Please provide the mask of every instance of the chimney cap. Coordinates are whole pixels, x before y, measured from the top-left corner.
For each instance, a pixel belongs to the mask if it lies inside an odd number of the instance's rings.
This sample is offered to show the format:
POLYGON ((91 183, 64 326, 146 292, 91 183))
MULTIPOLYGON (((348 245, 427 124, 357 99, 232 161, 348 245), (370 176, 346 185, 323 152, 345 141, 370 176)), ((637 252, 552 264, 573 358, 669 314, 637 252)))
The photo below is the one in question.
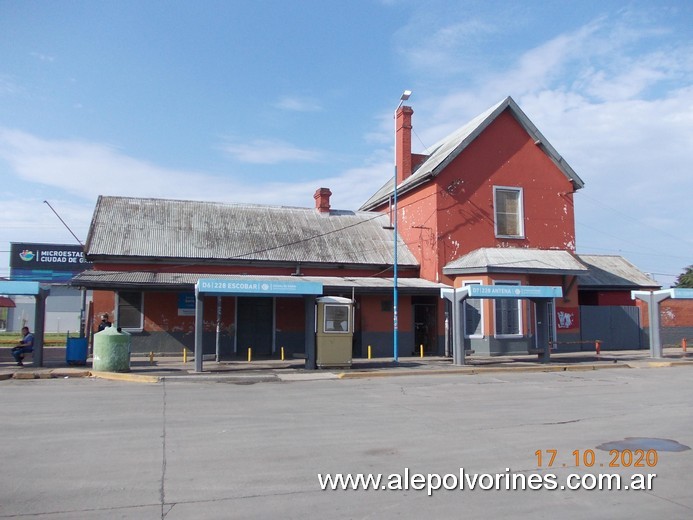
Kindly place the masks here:
POLYGON ((330 209, 330 196, 333 194, 329 188, 318 188, 314 194, 315 204, 315 208, 318 212, 323 213, 329 213, 330 209))

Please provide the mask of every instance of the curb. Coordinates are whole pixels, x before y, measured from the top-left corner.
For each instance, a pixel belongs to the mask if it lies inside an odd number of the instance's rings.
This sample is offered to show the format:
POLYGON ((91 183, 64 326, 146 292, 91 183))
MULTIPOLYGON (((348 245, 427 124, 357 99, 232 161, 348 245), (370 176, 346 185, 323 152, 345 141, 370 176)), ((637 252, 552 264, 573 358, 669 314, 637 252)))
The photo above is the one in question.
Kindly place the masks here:
POLYGON ((11 379, 24 380, 71 378, 84 378, 89 377, 108 380, 141 383, 160 383, 164 381, 187 382, 211 381, 222 382, 234 382, 238 384, 249 384, 278 381, 283 382, 346 379, 358 379, 429 375, 478 375, 494 373, 523 372, 551 372, 590 371, 606 369, 642 369, 693 366, 691 360, 664 360, 618 361, 600 363, 508 366, 459 366, 447 368, 415 369, 400 368, 364 369, 338 373, 334 372, 322 373, 277 373, 271 369, 250 375, 233 373, 185 374, 139 374, 135 372, 120 373, 96 371, 66 367, 40 370, 20 370, 0 373, 0 382, 11 379))
POLYGON ((635 365, 631 368, 657 368, 672 367, 689 366, 693 366, 693 364, 689 361, 646 361, 641 363, 641 365, 635 365))
POLYGON ((356 379, 376 377, 406 376, 427 375, 480 375, 486 373, 511 372, 553 372, 576 371, 590 371, 604 369, 610 369, 633 368, 626 364, 621 364, 597 365, 594 364, 590 365, 563 365, 541 366, 503 367, 476 367, 449 369, 442 369, 411 371, 403 371, 387 370, 376 372, 363 371, 355 372, 342 372, 336 376, 340 379, 356 379))
POLYGON ((71 378, 83 378, 91 376, 89 370, 59 369, 52 369, 54 370, 34 371, 19 371, 12 373, 8 373, 0 374, 0 380, 6 380, 10 379, 23 380, 48 379, 71 378))
POLYGON ((108 372, 92 371, 88 375, 95 378, 111 380, 132 382, 145 383, 158 383, 162 381, 164 377, 163 376, 147 375, 143 375, 131 373, 122 373, 108 372))

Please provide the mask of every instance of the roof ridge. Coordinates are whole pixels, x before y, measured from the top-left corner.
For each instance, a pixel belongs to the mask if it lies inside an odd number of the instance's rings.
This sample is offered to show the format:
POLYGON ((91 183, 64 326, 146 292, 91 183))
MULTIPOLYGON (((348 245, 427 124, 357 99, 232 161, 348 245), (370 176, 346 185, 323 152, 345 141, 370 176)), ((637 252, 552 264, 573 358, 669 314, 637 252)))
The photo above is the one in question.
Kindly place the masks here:
MULTIPOLYGON (((311 212, 315 212, 315 208, 310 206, 293 206, 274 204, 263 204, 257 203, 235 202, 211 201, 196 199, 181 199, 148 197, 117 196, 107 195, 100 195, 99 197, 104 199, 128 201, 136 201, 159 202, 188 204, 189 203, 197 204, 214 205, 229 207, 268 208, 266 209, 280 209, 301 210, 311 212)), ((351 212, 355 214, 363 213, 368 214, 374 214, 379 212, 363 210, 335 209, 331 209, 330 213, 336 213, 351 212)))

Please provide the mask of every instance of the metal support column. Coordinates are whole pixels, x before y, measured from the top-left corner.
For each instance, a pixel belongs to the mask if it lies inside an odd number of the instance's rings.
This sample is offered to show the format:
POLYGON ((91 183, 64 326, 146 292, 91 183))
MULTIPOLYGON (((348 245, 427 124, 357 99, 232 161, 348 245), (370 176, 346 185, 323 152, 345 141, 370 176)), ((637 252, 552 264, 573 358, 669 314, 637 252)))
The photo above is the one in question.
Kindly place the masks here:
POLYGON ((215 349, 215 358, 217 363, 220 362, 220 338, 221 326, 222 304, 222 299, 219 295, 217 298, 216 326, 215 349))
POLYGON ((668 289, 670 290, 648 291, 631 291, 631 299, 639 299, 647 303, 648 307, 650 357, 655 358, 663 358, 663 349, 660 337, 660 317, 659 306, 661 302, 669 298, 675 297, 686 298, 693 298, 693 292, 689 293, 687 289, 668 289))
POLYGON ((457 289, 454 289, 453 300, 452 304, 453 308, 453 363, 456 365, 466 365, 464 342, 464 334, 462 324, 462 312, 461 305, 466 296, 466 293, 461 295, 458 293, 457 289))
POLYGON ((195 372, 203 372, 203 331, 204 323, 203 316, 204 306, 203 304, 204 296, 198 292, 197 287, 196 286, 195 301, 195 335, 194 346, 195 368, 195 372))
POLYGON ((451 289, 441 289, 441 297, 451 302, 452 308, 452 321, 451 325, 453 349, 453 365, 466 365, 464 342, 464 333, 462 325, 462 319, 461 304, 468 296, 468 288, 459 289, 453 288, 451 289))
POLYGON ((542 298, 542 299, 531 300, 535 305, 535 310, 536 314, 535 321, 536 331, 535 329, 536 339, 536 344, 539 349, 543 347, 542 360, 543 363, 550 363, 550 352, 551 348, 550 341, 551 334, 549 328, 551 326, 551 322, 549 314, 551 300, 542 298))
POLYGON ((35 297, 35 308, 34 331, 33 358, 34 365, 41 367, 43 366, 44 332, 45 332, 45 308, 46 298, 48 293, 44 289, 40 289, 35 297))
POLYGON ((315 296, 304 296, 305 322, 304 331, 305 329, 305 352, 306 358, 305 365, 305 369, 310 370, 316 370, 317 368, 316 344, 315 315, 315 296))

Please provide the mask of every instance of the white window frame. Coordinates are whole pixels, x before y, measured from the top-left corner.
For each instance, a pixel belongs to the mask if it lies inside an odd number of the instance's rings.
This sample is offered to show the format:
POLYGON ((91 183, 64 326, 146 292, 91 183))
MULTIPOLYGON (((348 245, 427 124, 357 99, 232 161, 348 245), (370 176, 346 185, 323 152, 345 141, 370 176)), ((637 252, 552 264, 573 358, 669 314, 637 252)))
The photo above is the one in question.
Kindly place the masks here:
POLYGON ((116 291, 116 319, 115 326, 121 327, 121 330, 132 332, 142 332, 144 329, 144 291, 126 291, 116 291), (120 293, 122 292, 136 293, 139 292, 141 296, 140 315, 140 322, 139 327, 125 327, 121 326, 119 322, 120 318, 120 293))
MULTIPOLYGON (((463 303, 463 327, 464 337, 467 339, 480 339, 484 338, 484 329, 485 321, 483 299, 471 299, 479 302, 480 326, 481 334, 467 334, 467 327, 466 329, 467 321, 467 304, 469 299, 465 299, 463 303)), ((483 285, 482 280, 470 280, 463 282, 463 287, 474 285, 483 285)))
POLYGON ((524 205, 523 188, 519 187, 499 186, 494 186, 493 189, 494 224, 494 233, 497 238, 520 239, 525 239, 524 216, 524 205), (498 225, 498 213, 497 192, 500 191, 510 191, 518 193, 518 213, 519 235, 509 235, 499 234, 498 225))
MULTIPOLYGON (((517 338, 524 337, 523 316, 523 300, 519 298, 515 300, 517 306, 518 318, 518 334, 499 334, 498 331, 497 307, 497 300, 494 298, 494 338, 502 339, 505 338, 517 338)), ((521 282, 517 280, 499 280, 493 282, 493 285, 520 286, 521 282)))
POLYGON ((329 334, 334 333, 338 334, 342 334, 351 332, 351 318, 349 310, 350 304, 334 303, 325 304, 323 310, 323 332, 329 334), (333 330, 332 327, 329 331, 327 326, 328 322, 328 308, 332 308, 335 307, 342 307, 346 308, 346 318, 347 325, 346 330, 333 330))

